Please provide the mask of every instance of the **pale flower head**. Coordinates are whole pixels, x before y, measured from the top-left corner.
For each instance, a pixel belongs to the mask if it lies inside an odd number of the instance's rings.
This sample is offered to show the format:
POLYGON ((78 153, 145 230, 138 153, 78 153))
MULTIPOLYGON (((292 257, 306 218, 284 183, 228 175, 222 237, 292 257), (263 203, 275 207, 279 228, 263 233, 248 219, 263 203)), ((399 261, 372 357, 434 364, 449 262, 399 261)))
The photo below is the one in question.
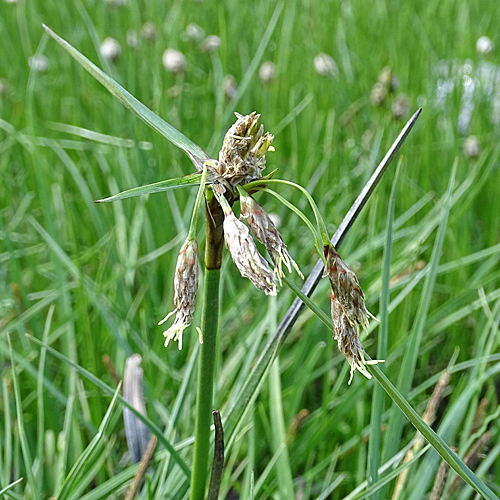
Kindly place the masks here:
POLYGON ((336 64, 332 57, 325 53, 319 53, 314 59, 314 65, 316 72, 320 75, 329 77, 333 77, 333 78, 338 76, 338 69, 336 64))
POLYGON ((275 78, 276 74, 276 68, 275 64, 269 61, 265 61, 260 68, 259 72, 259 76, 262 81, 267 84, 271 83, 275 78))
POLYGON ((274 272, 281 286, 281 279, 284 275, 282 267, 283 263, 290 273, 292 265, 299 275, 304 278, 297 265, 288 252, 287 248, 274 224, 269 216, 262 207, 250 196, 244 194, 243 190, 240 190, 240 200, 241 216, 247 223, 256 239, 265 246, 275 265, 274 272))
POLYGON ((225 214, 224 223, 224 234, 226 245, 230 252, 233 260, 240 272, 242 276, 248 278, 255 286, 263 291, 268 295, 277 295, 276 277, 265 260, 258 251, 247 227, 235 217, 232 211, 225 214))
POLYGON ((120 56, 122 51, 119 42, 111 37, 107 37, 102 43, 100 49, 101 55, 107 60, 112 62, 116 62, 120 56))
POLYGON ((201 44, 201 50, 204 52, 212 53, 216 51, 220 48, 221 42, 220 38, 218 36, 214 35, 210 35, 205 38, 201 44))
POLYGON ((225 95, 226 95, 227 99, 231 99, 235 97, 237 90, 237 84, 236 80, 234 76, 230 74, 226 74, 223 81, 225 95))
POLYGON ((163 54, 162 58, 163 64, 166 70, 175 74, 182 73, 185 71, 186 66, 186 62, 185 57, 180 51, 174 49, 168 48, 163 54))
POLYGON ((266 159, 265 155, 268 151, 272 151, 275 149, 271 146, 274 136, 268 132, 264 133, 264 129, 262 125, 259 128, 259 121, 260 115, 254 112, 245 116, 236 113, 237 120, 225 135, 222 148, 219 153, 218 173, 234 186, 238 184, 246 184, 252 180, 262 178, 261 172, 265 169, 266 164, 266 159))
POLYGON ((30 57, 28 62, 31 69, 35 71, 44 72, 48 69, 49 65, 49 61, 47 57, 43 55, 36 55, 31 57, 30 57))
POLYGON ((488 37, 486 36, 482 36, 477 40, 476 45, 476 49, 479 54, 483 55, 487 55, 491 53, 494 49, 494 44, 492 40, 488 37))
POLYGON ((185 328, 188 327, 193 317, 195 301, 198 287, 198 247, 195 239, 185 241, 179 253, 175 272, 174 283, 174 304, 176 309, 167 315, 159 324, 163 324, 171 315, 176 314, 175 320, 172 326, 162 334, 166 337, 165 346, 172 340, 179 342, 179 350, 182 349, 182 334, 185 328))

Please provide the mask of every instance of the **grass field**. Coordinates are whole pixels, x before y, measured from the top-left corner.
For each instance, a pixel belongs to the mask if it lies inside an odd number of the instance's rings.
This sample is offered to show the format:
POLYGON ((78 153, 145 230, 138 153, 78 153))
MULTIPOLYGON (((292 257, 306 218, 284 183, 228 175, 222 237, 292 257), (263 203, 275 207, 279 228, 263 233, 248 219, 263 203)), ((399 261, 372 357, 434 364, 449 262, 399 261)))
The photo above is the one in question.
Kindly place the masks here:
MULTIPOLYGON (((265 173, 279 167, 277 176, 308 188, 333 233, 406 120, 420 105, 423 110, 415 128, 338 251, 357 273, 371 313, 383 319, 363 341, 367 354, 376 359, 379 339, 386 339, 385 373, 421 416, 426 411, 439 378, 448 370, 449 378, 430 411, 433 428, 496 494, 500 496, 500 334, 500 127, 500 6, 489 0, 296 2, 128 1, 122 5, 97 0, 0 2, 0 365, 2 384, 0 403, 0 491, 23 477, 3 494, 10 499, 123 499, 138 468, 129 460, 121 401, 112 400, 129 355, 141 354, 147 416, 190 469, 193 445, 200 305, 180 351, 172 344, 165 348, 159 320, 172 309, 174 264, 189 227, 196 188, 97 205, 93 201, 126 189, 190 173, 194 169, 186 156, 130 113, 44 33, 41 23, 47 24, 154 111, 215 157, 235 112, 259 112, 266 129, 276 136, 265 173), (400 85, 378 107, 371 102, 370 93, 384 67, 390 66, 400 85), (185 30, 192 22, 221 39, 219 50, 204 52, 185 30), (186 72, 174 75, 163 68, 162 55, 166 48, 179 49, 186 57, 186 72), (319 75, 313 60, 321 52, 331 55, 338 66, 338 76, 319 75), (106 37, 116 38, 123 52, 115 63, 105 59, 98 48, 106 37), (391 106, 401 93, 407 96, 411 107, 401 121, 394 118, 391 106), (266 60, 276 64, 275 80, 264 83, 258 70, 266 60), (476 40, 485 34, 497 45, 490 54, 477 53, 476 40), (230 73, 239 87, 231 100, 225 96, 224 79, 230 73), (147 21, 155 27, 155 39, 145 39, 142 29, 147 21), (29 58, 46 56, 47 67, 36 70, 29 58), (130 29, 136 31, 137 47, 127 45, 130 29), (471 151, 471 134, 479 140, 479 151, 471 151)), ((241 419, 225 421, 226 454, 220 499, 429 498, 441 460, 435 451, 413 442, 417 432, 375 382, 357 374, 348 386, 349 367, 328 330, 308 309, 300 317, 241 419), (397 472, 409 449, 414 453, 405 477, 397 472), (376 466, 385 468, 374 481, 377 492, 366 488, 376 466)), ((220 334, 216 364, 215 406, 224 417, 233 405, 257 358, 294 298, 285 286, 274 299, 265 296, 244 280, 226 254, 222 269, 220 334)), ((181 499, 189 496, 187 474, 160 440, 139 499, 181 499)), ((310 234, 298 217, 265 193, 257 200, 281 219, 280 232, 305 276, 318 260, 310 234)), ((479 498, 471 488, 457 483, 450 471, 441 498, 479 498)), ((311 299, 328 315, 330 306, 328 284, 323 280, 311 299)), ((280 186, 279 193, 313 217, 301 192, 280 186)))

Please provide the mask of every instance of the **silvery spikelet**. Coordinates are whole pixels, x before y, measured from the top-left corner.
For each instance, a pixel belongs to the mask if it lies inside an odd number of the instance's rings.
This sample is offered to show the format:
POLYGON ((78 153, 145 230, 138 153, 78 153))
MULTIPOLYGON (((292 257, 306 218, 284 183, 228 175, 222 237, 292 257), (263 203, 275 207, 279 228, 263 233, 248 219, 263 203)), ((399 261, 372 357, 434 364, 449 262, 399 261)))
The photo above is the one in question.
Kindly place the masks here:
POLYGON ((349 363, 351 367, 350 376, 348 383, 349 385, 351 382, 356 369, 370 380, 371 376, 366 369, 364 365, 377 363, 380 361, 366 361, 364 358, 364 350, 359 337, 359 325, 350 323, 341 305, 332 291, 331 296, 331 313, 334 330, 334 339, 337 340, 339 350, 349 363))
POLYGON ((277 291, 276 284, 276 278, 273 272, 269 267, 266 261, 259 253, 251 236, 247 227, 235 217, 232 211, 225 214, 224 225, 224 233, 225 241, 234 262, 238 268, 242 276, 248 278, 255 286, 263 291, 268 295, 276 295, 277 291))
POLYGON ((241 216, 247 223, 256 239, 265 246, 275 265, 274 272, 281 286, 281 279, 284 275, 282 265, 284 264, 291 274, 291 266, 293 266, 299 275, 304 279, 303 275, 295 262, 289 254, 287 248, 274 224, 261 205, 260 205, 250 196, 245 196, 240 190, 240 202, 241 216))
POLYGON ((340 257, 335 248, 331 246, 328 253, 327 260, 323 276, 329 278, 332 290, 344 312, 349 322, 353 325, 360 325, 364 327, 368 326, 368 317, 370 314, 365 307, 364 295, 357 278, 355 274, 340 257))
POLYGON ((167 319, 175 313, 176 317, 172 326, 162 334, 166 337, 165 344, 166 347, 171 340, 179 341, 179 350, 182 349, 182 335, 183 331, 190 323, 193 317, 195 300, 198 287, 198 246, 195 239, 185 241, 179 253, 175 272, 174 283, 174 304, 176 309, 167 315, 159 324, 163 324, 167 319))
POLYGON ((243 116, 236 113, 238 119, 231 127, 225 135, 222 148, 219 153, 218 173, 222 176, 232 185, 245 184, 251 181, 262 177, 261 173, 266 165, 266 161, 265 154, 269 151, 273 151, 271 144, 274 138, 274 136, 268 132, 264 133, 263 125, 259 127, 259 120, 260 116, 253 112, 249 115, 243 116))

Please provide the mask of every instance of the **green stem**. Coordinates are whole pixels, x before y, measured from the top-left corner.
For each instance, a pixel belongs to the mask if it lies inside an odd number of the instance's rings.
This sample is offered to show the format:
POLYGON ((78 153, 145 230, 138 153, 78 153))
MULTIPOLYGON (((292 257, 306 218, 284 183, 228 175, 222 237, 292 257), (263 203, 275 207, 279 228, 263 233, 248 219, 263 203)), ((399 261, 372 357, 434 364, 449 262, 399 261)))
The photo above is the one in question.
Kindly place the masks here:
POLYGON ((222 259, 223 241, 223 234, 222 225, 223 215, 219 205, 214 198, 206 203, 206 237, 204 295, 204 303, 202 315, 202 328, 203 342, 200 347, 200 357, 198 373, 195 436, 193 466, 191 478, 191 487, 190 500, 203 500, 205 496, 210 445, 210 428, 212 420, 214 372, 218 326, 220 269, 222 259))
POLYGON ((269 184, 280 184, 294 187, 300 190, 306 197, 314 213, 321 238, 324 247, 330 247, 330 238, 324 221, 312 197, 305 188, 293 182, 280 179, 258 179, 260 180, 253 181, 242 187, 246 190, 249 191, 263 185, 266 186, 269 184))

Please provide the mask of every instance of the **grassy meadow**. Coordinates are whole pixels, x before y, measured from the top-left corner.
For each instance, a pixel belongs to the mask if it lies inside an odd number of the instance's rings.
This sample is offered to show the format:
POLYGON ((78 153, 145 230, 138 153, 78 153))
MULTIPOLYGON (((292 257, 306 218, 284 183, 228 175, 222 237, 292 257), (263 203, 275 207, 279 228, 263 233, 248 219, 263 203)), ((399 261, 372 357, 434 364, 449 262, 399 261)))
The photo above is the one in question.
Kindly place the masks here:
MULTIPOLYGON (((374 360, 382 348, 385 373, 420 416, 427 414, 430 425, 496 495, 500 496, 500 127, 500 6, 490 0, 417 2, 393 0, 255 2, 205 1, 0 0, 0 496, 16 499, 124 499, 138 468, 129 458, 119 386, 128 356, 141 354, 148 428, 160 438, 143 486, 136 494, 137 499, 188 499, 193 447, 200 293, 193 323, 185 333, 181 352, 173 342, 165 349, 160 321, 173 307, 173 279, 178 252, 188 231, 197 189, 189 188, 98 205, 93 201, 130 188, 194 172, 190 159, 117 102, 42 29, 43 22, 84 54, 138 99, 216 158, 225 132, 235 120, 233 112, 260 112, 263 125, 276 137, 264 171, 307 187, 333 233, 411 114, 422 107, 420 119, 338 251, 357 274, 370 311, 383 322, 373 322, 362 344, 374 360), (161 56, 168 47, 184 53, 185 71, 175 74, 164 69, 161 56), (375 105, 372 90, 386 65, 393 71, 383 101, 375 105), (100 43, 111 36, 121 45, 121 54, 114 62, 100 54, 100 43), (322 52, 333 57, 338 70, 319 74, 313 60, 322 52), (275 78, 266 82, 258 74, 264 61, 275 64, 275 78), (496 46, 488 54, 475 48, 480 36, 488 36, 496 46), (212 52, 203 48, 204 37, 218 35, 221 46, 212 52), (237 90, 230 92, 228 75, 233 75, 237 90), (164 445, 175 448, 179 461, 164 445)), ((221 310, 214 407, 221 411, 226 437, 220 499, 429 499, 442 459, 426 442, 419 442, 414 428, 374 381, 357 374, 348 386, 349 367, 330 331, 308 308, 301 315, 252 399, 243 401, 240 392, 264 346, 295 297, 286 286, 274 297, 267 297, 240 274, 225 251, 221 281, 221 310), (236 403, 246 411, 225 417, 236 403)), ((306 277, 317 261, 312 235, 300 219, 272 196, 260 194, 257 201, 280 219, 279 229, 293 257, 306 277)), ((450 471, 435 498, 481 498, 450 471)), ((280 185, 278 192, 312 218, 312 212, 300 192, 280 185)), ((331 291, 324 279, 311 300, 329 316, 331 291)), ((200 223, 198 239, 202 256, 204 229, 200 223)), ((296 272, 289 279, 302 286, 296 272)))

